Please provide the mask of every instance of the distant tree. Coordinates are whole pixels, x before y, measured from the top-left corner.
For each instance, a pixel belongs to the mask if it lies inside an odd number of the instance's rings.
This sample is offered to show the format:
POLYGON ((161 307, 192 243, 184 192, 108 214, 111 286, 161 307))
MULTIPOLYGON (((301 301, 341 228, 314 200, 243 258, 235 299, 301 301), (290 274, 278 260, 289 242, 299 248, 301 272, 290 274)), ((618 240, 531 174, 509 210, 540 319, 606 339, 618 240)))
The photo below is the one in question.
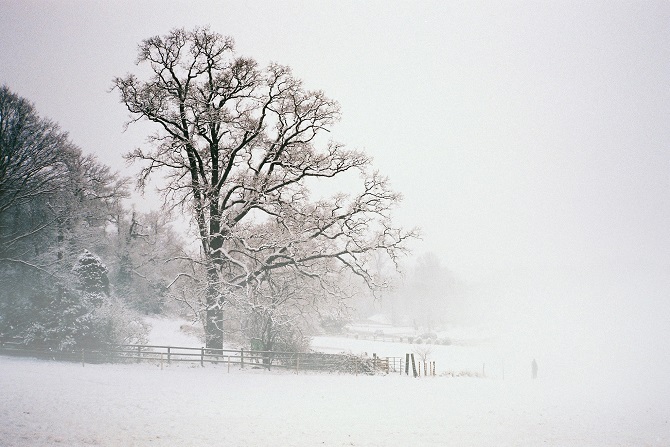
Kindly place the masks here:
POLYGON ((139 46, 138 62, 150 69, 150 76, 144 81, 133 75, 115 78, 114 83, 134 122, 143 118, 155 124, 159 131, 150 137, 151 150, 134 150, 127 158, 146 163, 138 182, 142 186, 157 169, 165 174, 164 193, 172 206, 183 206, 191 210, 198 233, 205 273, 204 308, 207 347, 221 348, 223 341, 223 310, 240 291, 268 280, 271 271, 290 268, 306 277, 313 277, 312 267, 325 260, 331 274, 348 270, 372 288, 380 285, 369 269, 368 256, 377 249, 394 258, 404 249, 405 240, 415 234, 397 229, 390 222, 389 211, 399 199, 381 175, 369 173, 370 159, 362 153, 345 149, 338 143, 321 143, 322 136, 339 118, 339 105, 319 91, 308 91, 287 67, 276 64, 261 69, 253 59, 235 56, 232 39, 202 28, 191 31, 177 28, 166 35, 145 39, 139 46), (339 177, 348 171, 360 171, 363 181, 352 199, 339 195, 330 200, 312 202, 309 197, 309 186, 318 180, 339 177))
POLYGON ((414 265, 407 269, 407 274, 394 290, 388 295, 393 304, 393 308, 397 316, 405 319, 406 324, 413 322, 417 330, 420 326, 429 334, 437 327, 447 322, 455 322, 464 316, 464 311, 467 307, 467 289, 465 284, 455 276, 453 272, 441 263, 440 258, 434 253, 428 252, 416 257, 414 265))
POLYGON ((436 322, 441 322, 445 316, 449 290, 448 289, 449 277, 450 273, 442 266, 438 257, 433 252, 428 252, 418 257, 413 277, 414 281, 412 285, 416 292, 415 300, 415 316, 421 320, 429 331, 432 329, 436 322))

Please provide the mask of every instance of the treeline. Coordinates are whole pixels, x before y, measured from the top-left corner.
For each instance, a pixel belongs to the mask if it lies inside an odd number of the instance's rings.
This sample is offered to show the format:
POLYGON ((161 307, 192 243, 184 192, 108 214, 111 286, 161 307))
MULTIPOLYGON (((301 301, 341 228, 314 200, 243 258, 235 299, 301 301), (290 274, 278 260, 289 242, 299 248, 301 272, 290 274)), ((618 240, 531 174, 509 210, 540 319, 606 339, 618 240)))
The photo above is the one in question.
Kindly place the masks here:
POLYGON ((180 239, 171 229, 165 217, 158 213, 139 213, 124 206, 124 201, 129 195, 129 181, 77 147, 56 123, 41 117, 30 102, 2 86, 0 90, 0 335, 20 337, 32 342, 60 348, 72 348, 81 343, 115 343, 143 341, 146 333, 139 314, 162 312, 173 300, 168 299, 166 285, 183 267, 183 249, 180 239))

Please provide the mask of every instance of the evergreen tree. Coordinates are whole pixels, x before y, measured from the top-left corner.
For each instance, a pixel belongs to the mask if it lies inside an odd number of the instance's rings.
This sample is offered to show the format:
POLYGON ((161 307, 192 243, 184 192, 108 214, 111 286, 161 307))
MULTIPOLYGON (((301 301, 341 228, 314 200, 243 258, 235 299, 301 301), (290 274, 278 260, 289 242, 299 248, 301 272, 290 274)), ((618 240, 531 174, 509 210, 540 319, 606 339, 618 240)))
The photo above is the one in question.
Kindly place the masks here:
POLYGON ((73 272, 77 279, 79 288, 98 308, 105 297, 109 297, 110 293, 108 274, 108 269, 99 257, 87 250, 84 251, 73 268, 73 272))

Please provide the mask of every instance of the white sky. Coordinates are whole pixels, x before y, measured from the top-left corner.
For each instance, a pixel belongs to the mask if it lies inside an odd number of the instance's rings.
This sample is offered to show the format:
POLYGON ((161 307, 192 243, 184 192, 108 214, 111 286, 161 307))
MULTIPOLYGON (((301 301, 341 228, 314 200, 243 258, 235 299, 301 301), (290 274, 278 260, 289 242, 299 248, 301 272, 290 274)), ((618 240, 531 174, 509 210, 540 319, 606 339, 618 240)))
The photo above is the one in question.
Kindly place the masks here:
POLYGON ((150 128, 137 126, 122 134, 127 115, 116 94, 109 92, 112 78, 135 70, 136 46, 142 39, 167 32, 171 28, 211 24, 212 30, 235 37, 238 52, 265 63, 271 60, 290 65, 309 87, 321 89, 342 104, 343 119, 332 135, 337 140, 366 150, 405 198, 397 218, 405 227, 421 226, 425 239, 416 245, 416 252, 434 251, 453 272, 489 296, 502 296, 506 312, 539 316, 541 325, 559 315, 582 315, 573 324, 607 328, 614 333, 624 326, 631 338, 670 325, 670 150, 670 3, 665 1, 567 2, 416 2, 293 2, 261 1, 164 2, 18 1, 0 0, 0 81, 35 103, 40 113, 60 123, 78 145, 118 169, 126 169, 120 155, 141 144, 150 128))

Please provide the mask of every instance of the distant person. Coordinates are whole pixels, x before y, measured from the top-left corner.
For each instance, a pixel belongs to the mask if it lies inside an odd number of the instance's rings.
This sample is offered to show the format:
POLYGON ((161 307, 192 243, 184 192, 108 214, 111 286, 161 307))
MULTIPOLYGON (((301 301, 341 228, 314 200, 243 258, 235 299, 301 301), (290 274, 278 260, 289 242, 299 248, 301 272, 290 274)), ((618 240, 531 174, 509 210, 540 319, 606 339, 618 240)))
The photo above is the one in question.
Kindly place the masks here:
POLYGON ((538 367, 537 363, 535 359, 534 358, 531 365, 532 373, 532 378, 535 379, 537 378, 538 367))

